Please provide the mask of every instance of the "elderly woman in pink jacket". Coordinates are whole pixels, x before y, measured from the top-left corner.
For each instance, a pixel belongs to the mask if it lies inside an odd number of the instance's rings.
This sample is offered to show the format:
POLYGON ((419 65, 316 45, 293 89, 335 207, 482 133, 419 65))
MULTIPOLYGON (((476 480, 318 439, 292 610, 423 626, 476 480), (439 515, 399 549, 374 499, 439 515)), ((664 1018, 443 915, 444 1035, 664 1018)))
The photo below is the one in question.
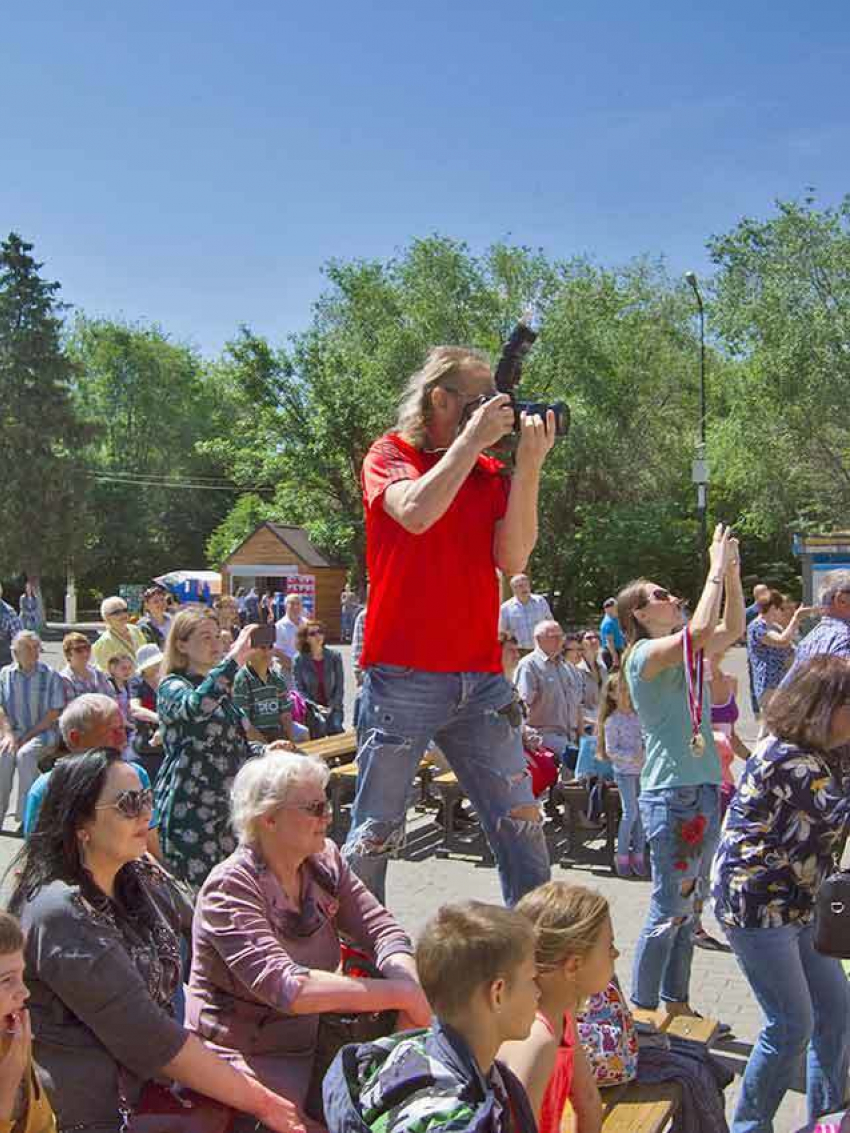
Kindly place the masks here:
POLYGON ((193 959, 187 1002, 187 1023, 217 1052, 302 1108, 312 1070, 321 1013, 399 1010, 399 1025, 427 1026, 431 1013, 417 978, 409 938, 385 908, 379 904, 342 859, 334 843, 326 839, 329 810, 325 790, 329 772, 322 761, 292 753, 275 752, 247 762, 236 776, 232 796, 232 821, 240 844, 235 852, 211 872, 201 890, 195 912, 193 959), (339 974, 341 936, 371 957, 384 978, 354 978, 339 974))

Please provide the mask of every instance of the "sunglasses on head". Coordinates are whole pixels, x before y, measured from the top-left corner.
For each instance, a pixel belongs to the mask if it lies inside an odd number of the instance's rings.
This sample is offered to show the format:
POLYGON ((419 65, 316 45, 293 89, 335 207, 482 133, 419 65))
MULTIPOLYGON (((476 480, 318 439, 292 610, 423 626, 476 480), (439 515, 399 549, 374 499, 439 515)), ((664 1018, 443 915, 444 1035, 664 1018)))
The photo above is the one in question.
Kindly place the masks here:
POLYGON ((120 792, 112 802, 96 805, 95 809, 115 809, 126 819, 136 819, 145 811, 151 811, 153 807, 153 793, 151 789, 145 788, 136 790, 127 790, 120 792))
POLYGON ((330 816, 332 812, 331 802, 326 799, 325 800, 302 804, 287 804, 284 809, 293 809, 298 810, 316 819, 330 816))

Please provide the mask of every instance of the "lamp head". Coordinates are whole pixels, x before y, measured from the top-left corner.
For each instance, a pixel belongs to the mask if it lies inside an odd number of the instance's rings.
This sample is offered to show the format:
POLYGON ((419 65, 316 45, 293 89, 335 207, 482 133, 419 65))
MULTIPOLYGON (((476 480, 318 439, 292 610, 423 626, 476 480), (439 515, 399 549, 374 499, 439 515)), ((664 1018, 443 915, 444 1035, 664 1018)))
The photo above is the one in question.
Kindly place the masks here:
POLYGON ((700 292, 696 274, 692 271, 689 271, 684 274, 684 278, 693 290, 699 307, 702 309, 702 298, 700 292))

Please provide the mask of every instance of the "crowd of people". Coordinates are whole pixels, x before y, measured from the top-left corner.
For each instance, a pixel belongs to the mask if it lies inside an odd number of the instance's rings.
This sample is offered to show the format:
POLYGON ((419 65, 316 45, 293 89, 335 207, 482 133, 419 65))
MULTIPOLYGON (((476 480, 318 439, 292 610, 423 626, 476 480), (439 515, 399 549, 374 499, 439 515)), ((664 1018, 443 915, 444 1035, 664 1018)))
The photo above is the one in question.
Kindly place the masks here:
POLYGON ((245 594, 169 613, 163 588, 146 590, 138 622, 119 596, 103 600, 101 636, 66 635, 61 672, 42 661, 39 633, 0 605, 0 640, 9 640, 11 662, 0 670, 0 804, 7 812, 15 776, 21 849, 11 871, 8 912, 0 914, 0 1124, 19 1133, 104 1131, 410 1133, 428 1128, 505 1133, 560 1133, 569 1110, 576 1133, 600 1133, 605 1086, 624 1081, 675 1081, 682 1092, 676 1130, 723 1133, 725 1070, 706 1053, 639 1037, 635 1019, 663 1030, 672 1015, 693 1015, 691 976, 695 944, 731 949, 764 1014, 764 1026, 746 1068, 733 1123, 734 1133, 768 1133, 795 1066, 806 1055, 809 1117, 842 1108, 848 1077, 848 983, 839 961, 815 948, 813 915, 819 889, 850 830, 850 572, 826 576, 817 610, 801 608, 764 585, 745 609, 739 542, 720 525, 708 550, 709 570, 692 615, 665 585, 641 577, 604 602, 600 626, 567 634, 525 572, 535 541, 538 480, 554 439, 553 421, 522 415, 510 477, 494 447, 515 428, 514 412, 480 354, 441 346, 409 380, 395 429, 373 444, 362 469, 371 591, 365 610, 344 594, 345 632, 353 637, 358 776, 348 835, 342 848, 329 838, 328 767, 296 746, 345 728, 344 667, 318 619, 305 617, 301 597, 245 594), (451 766, 496 858, 505 906, 448 901, 413 942, 386 904, 387 862, 402 845, 413 775, 425 755, 451 766), (547 786, 589 771, 615 781, 623 808, 614 861, 619 876, 650 881, 628 996, 617 979, 613 911, 598 893, 551 878, 541 799, 547 786), (723 665, 728 649, 745 638, 762 735, 751 752, 737 734, 740 689, 723 665), (702 927, 701 909, 710 895, 728 944, 712 940, 702 927), (450 577, 458 616, 447 624, 433 616, 450 577), (496 567, 509 579, 513 596, 500 606, 496 567), (799 643, 800 624, 817 612, 820 620, 799 643))

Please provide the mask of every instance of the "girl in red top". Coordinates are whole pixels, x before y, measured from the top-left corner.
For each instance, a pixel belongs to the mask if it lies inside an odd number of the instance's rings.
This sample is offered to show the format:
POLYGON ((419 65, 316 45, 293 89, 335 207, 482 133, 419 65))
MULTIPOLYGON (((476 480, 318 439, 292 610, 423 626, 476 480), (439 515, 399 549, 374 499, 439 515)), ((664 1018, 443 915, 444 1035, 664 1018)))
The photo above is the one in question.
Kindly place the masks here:
POLYGON ((586 997, 605 990, 613 976, 617 956, 607 900, 594 891, 560 882, 548 882, 525 896, 515 908, 530 920, 536 932, 536 956, 541 997, 535 1022, 527 1040, 502 1045, 499 1055, 522 1081, 538 1119, 539 1133, 561 1133, 564 1112, 568 1102, 574 1114, 573 1133, 598 1133, 602 1123, 602 1104, 588 1060, 576 1038, 574 1019, 586 997))

